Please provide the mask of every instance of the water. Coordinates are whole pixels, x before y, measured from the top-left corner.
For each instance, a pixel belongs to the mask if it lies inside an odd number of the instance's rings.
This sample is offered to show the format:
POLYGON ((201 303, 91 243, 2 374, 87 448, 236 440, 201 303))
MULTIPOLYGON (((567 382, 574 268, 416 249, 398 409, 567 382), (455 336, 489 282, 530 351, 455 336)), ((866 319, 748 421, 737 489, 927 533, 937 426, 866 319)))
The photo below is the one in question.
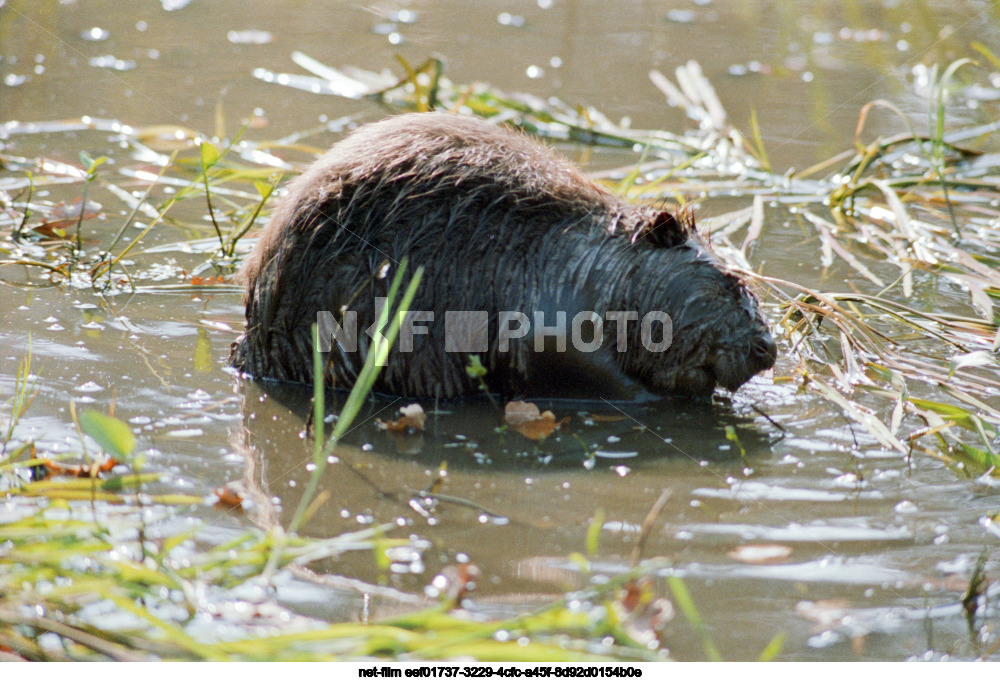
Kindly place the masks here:
MULTIPOLYGON (((543 444, 504 430, 490 404, 422 405, 429 414, 425 433, 404 438, 380 431, 373 419, 394 419, 401 402, 374 401, 360 417, 323 479, 330 497, 304 530, 326 536, 385 521, 429 543, 420 555, 397 556, 389 586, 418 595, 437 570, 460 559, 476 563, 483 573, 475 607, 492 614, 518 612, 592 580, 568 555, 581 551, 598 508, 605 514, 594 575, 626 571, 644 519, 664 488, 671 494, 644 547, 643 558, 662 560, 658 574, 683 576, 724 658, 753 660, 777 633, 786 632, 782 658, 804 660, 895 660, 928 655, 970 658, 982 654, 960 604, 978 555, 996 547, 997 488, 991 479, 963 479, 937 459, 887 450, 816 395, 798 390, 795 363, 781 355, 774 372, 707 406, 669 400, 641 407, 593 403, 539 403, 570 422, 543 444), (435 500, 424 497, 445 461, 448 472, 435 500)), ((691 58, 699 61, 737 126, 746 129, 754 109, 774 168, 805 167, 851 146, 859 106, 881 96, 921 122, 926 101, 914 94, 912 66, 964 57, 975 39, 998 51, 996 15, 986 2, 945 3, 587 2, 383 2, 366 9, 348 2, 166 2, 124 12, 114 3, 8 1, 0 10, 0 123, 100 117, 138 126, 181 125, 209 135, 253 116, 250 138, 271 139, 349 114, 372 120, 384 113, 370 104, 287 89, 252 78, 253 68, 302 73, 289 56, 296 49, 329 64, 393 69, 397 52, 416 64, 430 54, 444 55, 449 78, 593 105, 614 120, 628 116, 635 127, 681 130, 685 122, 647 79, 652 67, 668 73, 691 58)), ((10 397, 15 369, 30 343, 41 390, 16 432, 52 453, 79 449, 68 403, 108 409, 132 424, 150 464, 175 489, 197 494, 240 480, 259 502, 250 517, 265 523, 276 514, 287 523, 306 484, 311 444, 302 437, 309 395, 299 389, 239 381, 224 368, 243 318, 238 293, 96 295, 88 287, 50 286, 37 272, 16 266, 0 268, 0 397, 10 397)), ((101 129, 8 135, 3 155, 76 163, 79 152, 109 157, 107 179, 129 190, 139 186, 120 171, 150 169, 101 129)), ((831 290, 846 290, 858 276, 844 266, 821 268, 795 219, 771 223, 751 262, 768 273, 831 290)), ((132 255, 131 274, 139 285, 185 283, 205 256, 170 249, 132 255)), ((292 604, 328 618, 356 619, 366 606, 375 617, 404 607, 387 592, 366 605, 356 591, 341 589, 327 601, 292 604)), ((145 248, 211 236, 204 208, 191 202, 142 241, 145 248)), ((104 217, 85 222, 84 239, 104 244, 130 211, 111 190, 97 183, 87 198, 103 205, 104 217)), ((679 616, 666 631, 673 656, 700 660, 701 643, 679 616)), ((327 572, 373 582, 377 575, 367 553, 324 563, 327 572)), ((626 165, 635 157, 567 145, 562 151, 594 169, 626 165)), ((893 113, 873 111, 866 138, 901 130, 893 113)), ((54 202, 79 197, 78 185, 37 187, 35 198, 54 202)), ((738 199, 703 199, 699 214, 714 215, 748 204, 738 199)), ((967 313, 966 298, 944 290, 933 304, 967 313)), ((959 106, 949 113, 954 124, 982 122, 982 111, 959 106)), ((222 527, 241 521, 217 510, 195 511, 222 527)), ((322 147, 338 137, 331 133, 308 141, 322 147)), ((984 620, 996 627, 995 605, 984 620)))

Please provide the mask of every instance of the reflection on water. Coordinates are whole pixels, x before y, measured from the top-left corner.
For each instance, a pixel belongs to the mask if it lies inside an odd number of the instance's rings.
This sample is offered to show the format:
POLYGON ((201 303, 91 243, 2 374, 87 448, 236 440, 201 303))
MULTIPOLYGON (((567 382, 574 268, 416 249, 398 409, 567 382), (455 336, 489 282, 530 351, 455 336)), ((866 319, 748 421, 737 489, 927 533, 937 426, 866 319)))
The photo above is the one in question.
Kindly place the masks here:
MULTIPOLYGON (((665 488, 672 492, 643 550, 644 559, 662 562, 656 573, 682 575, 724 656, 752 660, 779 631, 788 633, 783 655, 790 659, 902 659, 932 651, 963 657, 980 655, 959 604, 977 557, 997 542, 995 482, 962 479, 937 460, 888 452, 813 395, 797 390, 794 365, 781 357, 772 377, 759 377, 733 396, 702 405, 669 400, 641 407, 600 403, 538 403, 570 422, 546 441, 531 441, 505 428, 491 403, 421 404, 429 416, 423 433, 402 437, 380 431, 372 420, 395 418, 400 402, 372 401, 337 450, 322 482, 329 497, 304 529, 323 536, 387 521, 422 550, 397 554, 385 592, 375 590, 374 616, 402 607, 391 588, 419 595, 436 570, 461 559, 476 563, 484 573, 475 606, 492 614, 523 609, 576 586, 627 570, 645 516, 665 488), (599 549, 586 574, 568 555, 582 551, 599 508, 604 517, 599 549)), ((997 48, 997 19, 990 3, 558 2, 386 2, 370 10, 346 3, 194 3, 169 13, 153 2, 136 16, 105 3, 10 0, 0 8, 0 122, 103 116, 138 126, 182 123, 200 131, 237 130, 240 120, 254 116, 249 136, 274 139, 347 114, 370 119, 383 114, 366 104, 280 88, 252 78, 255 66, 294 72, 290 54, 297 49, 329 64, 389 68, 397 51, 413 61, 441 52, 455 82, 486 80, 501 87, 593 105, 616 119, 629 116, 637 127, 681 129, 680 115, 666 107, 646 75, 697 58, 738 126, 756 110, 771 161, 777 168, 810 165, 850 146, 859 106, 881 96, 923 121, 925 103, 909 87, 914 62, 943 63, 964 55, 973 39, 997 48)), ((243 319, 238 294, 98 296, 88 289, 44 288, 34 272, 7 266, 0 289, 0 398, 11 394, 13 371, 31 341, 42 389, 18 430, 50 452, 74 451, 76 434, 68 415, 69 400, 108 409, 133 425, 151 467, 166 472, 168 486, 200 494, 242 478, 255 494, 257 521, 289 520, 308 477, 312 443, 304 435, 309 395, 300 389, 239 381, 224 370, 225 358, 243 319)), ((139 186, 116 169, 149 170, 103 130, 0 136, 4 155, 75 163, 79 152, 109 156, 113 180, 129 192, 139 186)), ((751 264, 806 285, 851 286, 849 269, 822 268, 803 248, 803 230, 792 216, 771 226, 751 264)), ((288 583, 278 591, 298 608, 340 619, 360 618, 363 600, 343 582, 335 597, 288 583)), ((203 261, 195 252, 136 252, 131 267, 139 283, 182 281, 203 261)), ((147 248, 210 235, 202 206, 186 206, 143 241, 147 248)), ((101 203, 106 217, 88 222, 84 238, 107 242, 129 210, 111 187, 95 185, 89 199, 101 203)), ((380 576, 366 555, 347 555, 324 566, 330 574, 374 583, 380 576)), ((678 659, 698 659, 702 645, 679 617, 666 637, 678 659)), ((567 146, 564 151, 595 167, 626 165, 635 157, 567 146)), ((35 199, 54 202, 76 198, 80 188, 40 187, 35 199)), ((867 132, 898 131, 899 123, 884 111, 874 113, 867 132)), ((722 214, 732 199, 701 196, 703 214, 722 214)), ((976 110, 956 108, 956 120, 977 121, 976 110)), ((200 510, 220 527, 239 520, 200 510)), ((308 140, 322 147, 336 137, 330 134, 308 140)))

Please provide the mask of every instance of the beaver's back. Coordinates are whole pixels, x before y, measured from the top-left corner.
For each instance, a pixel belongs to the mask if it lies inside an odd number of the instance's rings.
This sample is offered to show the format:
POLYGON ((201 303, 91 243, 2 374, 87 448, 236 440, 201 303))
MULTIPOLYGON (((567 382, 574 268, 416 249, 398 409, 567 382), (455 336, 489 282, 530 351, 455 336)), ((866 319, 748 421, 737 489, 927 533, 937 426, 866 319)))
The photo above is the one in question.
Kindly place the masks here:
POLYGON ((264 264, 276 254, 288 230, 311 231, 320 226, 331 228, 323 220, 336 222, 362 245, 371 246, 400 238, 400 228, 432 227, 431 234, 408 233, 406 238, 439 237, 446 241, 453 239, 497 238, 500 221, 514 230, 502 238, 529 239, 523 230, 533 226, 547 233, 558 223, 575 223, 579 216, 604 211, 615 213, 620 201, 582 175, 573 164, 556 156, 522 133, 475 118, 443 113, 401 115, 363 126, 332 148, 289 185, 286 193, 241 271, 245 281, 252 282, 264 264), (501 221, 484 219, 484 214, 503 216, 501 221))

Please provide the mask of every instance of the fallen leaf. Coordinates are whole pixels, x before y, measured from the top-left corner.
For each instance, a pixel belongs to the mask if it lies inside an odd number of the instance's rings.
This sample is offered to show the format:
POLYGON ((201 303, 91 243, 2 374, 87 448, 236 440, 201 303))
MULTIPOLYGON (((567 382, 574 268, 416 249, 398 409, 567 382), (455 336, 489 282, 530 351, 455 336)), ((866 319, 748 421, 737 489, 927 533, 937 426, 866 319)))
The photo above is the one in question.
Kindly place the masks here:
POLYGON ((225 283, 225 277, 220 275, 215 277, 203 277, 196 275, 192 275, 190 279, 190 284, 194 286, 211 286, 225 283))
POLYGON ((235 509, 242 509, 243 498, 237 493, 227 487, 221 487, 212 491, 218 499, 214 505, 216 508, 235 509))
POLYGON ((426 415, 422 408, 417 402, 400 408, 399 411, 402 417, 394 421, 384 422, 377 418, 375 422, 380 429, 390 432, 410 434, 424 430, 426 415))
POLYGON ((68 464, 44 458, 40 460, 47 472, 46 478, 60 475, 81 478, 98 478, 99 474, 109 472, 120 462, 112 457, 105 457, 95 460, 91 465, 75 464, 68 464))
POLYGON ((532 440, 541 440, 546 438, 554 431, 569 421, 571 417, 566 417, 559 421, 555 420, 555 415, 550 411, 541 412, 535 404, 521 401, 506 403, 504 421, 519 433, 532 440))
POLYGON ((42 224, 32 228, 35 232, 47 237, 65 240, 66 236, 63 231, 76 225, 81 219, 86 220, 100 216, 101 204, 88 200, 84 206, 82 197, 78 197, 69 203, 59 202, 47 216, 47 221, 42 224))

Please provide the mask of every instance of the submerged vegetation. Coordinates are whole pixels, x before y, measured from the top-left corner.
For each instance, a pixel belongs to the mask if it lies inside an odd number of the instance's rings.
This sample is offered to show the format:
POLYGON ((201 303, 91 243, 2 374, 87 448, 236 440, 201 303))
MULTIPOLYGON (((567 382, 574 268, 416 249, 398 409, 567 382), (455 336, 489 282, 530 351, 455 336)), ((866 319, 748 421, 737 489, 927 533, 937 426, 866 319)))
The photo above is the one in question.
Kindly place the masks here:
MULTIPOLYGON (((295 61, 315 76, 255 72, 262 79, 313 91, 369 99, 396 110, 453 109, 512 123, 544 138, 634 150, 638 164, 596 178, 637 201, 707 202, 719 196, 744 205, 698 221, 718 253, 761 291, 786 358, 774 379, 822 397, 872 444, 901 454, 942 459, 960 476, 995 475, 1000 461, 1000 410, 990 398, 1000 389, 1000 332, 993 302, 1000 297, 1000 149, 993 148, 1000 123, 954 128, 946 120, 947 105, 978 68, 963 61, 917 74, 927 102, 927 124, 915 125, 890 103, 878 101, 861 108, 853 146, 820 164, 779 174, 772 168, 755 115, 741 133, 694 62, 678 69, 675 81, 656 71, 649 75, 668 101, 698 123, 686 135, 617 126, 595 110, 446 80, 436 59, 412 68, 400 79, 357 69, 334 69, 298 54, 295 61), (806 282, 770 276, 764 255, 770 247, 767 225, 778 221, 794 225, 802 236, 794 247, 819 258, 823 273, 806 282), (899 113, 901 134, 871 140, 865 123, 876 107, 899 113)), ((144 472, 127 427, 106 414, 73 412, 74 423, 114 459, 88 455, 82 444, 77 457, 55 456, 18 437, 18 421, 29 408, 38 379, 29 353, 21 364, 0 422, 0 493, 10 501, 0 509, 0 659, 281 659, 352 658, 439 659, 459 656, 503 660, 660 659, 654 612, 662 613, 666 602, 633 575, 575 594, 531 613, 498 621, 474 617, 460 609, 468 576, 444 579, 433 608, 414 596, 410 613, 375 623, 330 623, 296 614, 273 599, 275 582, 312 562, 349 551, 369 552, 381 566, 389 549, 417 541, 387 538, 393 527, 376 527, 326 540, 305 539, 295 532, 315 508, 317 479, 331 451, 317 428, 314 477, 291 526, 232 530, 223 540, 203 522, 180 523, 189 510, 209 508, 205 500, 175 493, 154 473, 144 472)), ((238 291, 227 280, 283 177, 296 169, 278 153, 314 154, 311 136, 348 129, 352 119, 340 119, 278 141, 249 141, 245 133, 209 141, 190 130, 167 125, 140 129, 89 117, 75 122, 7 124, 5 136, 97 130, 128 149, 136 163, 110 168, 103 158, 81 157, 79 165, 0 154, 7 180, 0 189, 0 278, 23 287, 60 286, 104 296, 149 292, 238 291), (204 254, 204 261, 181 285, 136 272, 136 259, 154 259, 174 250, 204 254), (125 216, 112 239, 95 240, 87 226, 105 210, 93 201, 94 187, 121 200, 125 216), (145 247, 142 238, 165 223, 189 236, 182 243, 145 247), (69 185, 78 199, 52 203, 38 192, 69 185)), ((682 613, 695 625, 709 659, 720 657, 682 584, 671 577, 671 594, 682 613)), ((336 426, 331 442, 348 428, 371 383, 360 379, 336 426)), ((314 423, 322 423, 325 411, 319 390, 314 423)), ((398 279, 393 285, 405 308, 407 295, 398 279)))

